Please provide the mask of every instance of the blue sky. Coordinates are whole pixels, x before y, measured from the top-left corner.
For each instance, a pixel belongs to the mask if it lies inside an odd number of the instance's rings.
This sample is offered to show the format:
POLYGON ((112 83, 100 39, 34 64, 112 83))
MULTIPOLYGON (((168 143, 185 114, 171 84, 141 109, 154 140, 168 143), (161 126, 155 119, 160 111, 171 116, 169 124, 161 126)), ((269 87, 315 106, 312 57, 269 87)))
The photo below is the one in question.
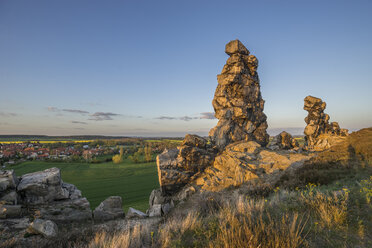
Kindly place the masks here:
POLYGON ((205 134, 218 122, 205 113, 213 112, 212 101, 217 82, 216 75, 220 73, 228 57, 224 52, 224 46, 229 40, 240 39, 260 61, 258 69, 270 132, 274 133, 285 129, 299 134, 305 125, 304 119, 307 114, 303 109, 303 99, 308 95, 318 96, 328 103, 326 113, 341 126, 354 130, 372 125, 372 14, 372 1, 182 1, 38 1, 0 0, 0 134, 32 134, 63 135, 86 134, 156 136, 181 136, 187 133, 205 134))

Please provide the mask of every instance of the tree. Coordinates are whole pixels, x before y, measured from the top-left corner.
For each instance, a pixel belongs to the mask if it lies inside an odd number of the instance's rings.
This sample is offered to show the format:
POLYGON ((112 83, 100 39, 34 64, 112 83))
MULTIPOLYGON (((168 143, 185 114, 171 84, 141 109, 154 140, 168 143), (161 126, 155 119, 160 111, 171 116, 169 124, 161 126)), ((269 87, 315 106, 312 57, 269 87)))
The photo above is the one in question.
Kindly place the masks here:
POLYGON ((138 163, 140 160, 141 156, 143 153, 143 148, 139 148, 132 156, 129 156, 129 160, 130 158, 134 163, 138 163))
POLYGON ((123 161, 123 157, 124 151, 123 147, 120 147, 120 153, 116 155, 115 154, 112 158, 112 161, 116 164, 121 163, 123 161))
POLYGON ((144 153, 145 161, 148 162, 152 161, 152 149, 151 145, 147 145, 144 149, 144 153))

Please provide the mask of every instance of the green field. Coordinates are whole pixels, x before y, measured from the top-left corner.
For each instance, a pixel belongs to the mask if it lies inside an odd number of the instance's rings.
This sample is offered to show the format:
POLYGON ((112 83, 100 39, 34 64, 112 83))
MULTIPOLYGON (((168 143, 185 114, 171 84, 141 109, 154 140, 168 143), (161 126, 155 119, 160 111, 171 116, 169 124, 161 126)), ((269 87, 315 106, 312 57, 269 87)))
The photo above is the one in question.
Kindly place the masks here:
POLYGON ((122 197, 124 210, 127 211, 130 206, 145 212, 148 207, 148 201, 151 190, 159 187, 156 166, 154 162, 150 163, 141 163, 135 164, 125 159, 123 163, 117 164, 110 162, 96 164, 88 163, 73 163, 33 161, 25 162, 9 168, 15 170, 17 176, 32 172, 44 170, 53 167, 61 168, 62 180, 65 182, 71 183, 77 186, 82 192, 82 193, 89 201, 93 210, 98 204, 109 196, 118 195, 122 197))

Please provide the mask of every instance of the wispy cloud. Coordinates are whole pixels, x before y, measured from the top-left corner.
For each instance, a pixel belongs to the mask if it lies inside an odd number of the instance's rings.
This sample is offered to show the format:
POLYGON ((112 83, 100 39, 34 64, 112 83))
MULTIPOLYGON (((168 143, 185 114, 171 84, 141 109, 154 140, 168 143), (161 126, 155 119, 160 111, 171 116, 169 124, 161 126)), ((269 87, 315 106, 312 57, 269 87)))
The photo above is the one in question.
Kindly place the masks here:
POLYGON ((16 113, 6 112, 0 112, 0 116, 5 117, 13 117, 18 115, 16 113))
POLYGON ((216 119, 216 118, 213 112, 204 112, 200 113, 201 117, 200 115, 200 119, 216 119))
POLYGON ((184 121, 189 121, 195 119, 199 119, 199 117, 195 117, 183 116, 184 117, 180 117, 177 119, 184 121))
POLYGON ((48 109, 48 111, 53 112, 62 112, 60 111, 72 113, 83 114, 83 115, 85 114, 89 114, 89 112, 84 110, 76 109, 60 109, 56 107, 50 106, 46 109, 48 109))
POLYGON ((87 114, 90 112, 86 111, 77 109, 62 109, 62 111, 67 112, 81 114, 87 114))
POLYGON ((161 117, 157 117, 154 119, 167 120, 173 120, 177 119, 177 117, 163 116, 159 116, 161 117))
POLYGON ((216 119, 213 112, 202 112, 199 117, 184 116, 180 117, 170 116, 162 116, 154 118, 154 119, 165 120, 175 120, 188 121, 200 119, 216 119))
POLYGON ((88 123, 87 122, 79 121, 71 121, 71 123, 76 124, 82 124, 87 125, 88 123))
POLYGON ((108 112, 95 112, 95 113, 90 115, 91 118, 89 120, 99 121, 108 120, 113 120, 113 118, 112 117, 121 115, 119 114, 108 112))

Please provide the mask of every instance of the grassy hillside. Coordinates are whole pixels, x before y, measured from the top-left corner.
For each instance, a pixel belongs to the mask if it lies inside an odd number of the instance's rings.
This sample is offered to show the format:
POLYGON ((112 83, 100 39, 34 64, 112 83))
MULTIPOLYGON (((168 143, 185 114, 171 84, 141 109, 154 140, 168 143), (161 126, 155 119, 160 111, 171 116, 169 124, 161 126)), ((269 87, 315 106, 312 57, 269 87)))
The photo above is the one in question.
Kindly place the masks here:
POLYGON ((82 191, 83 196, 87 197, 93 209, 102 201, 109 196, 118 195, 123 198, 123 202, 124 210, 127 211, 128 207, 133 207, 138 209, 144 211, 148 208, 148 200, 151 190, 159 187, 158 183, 157 172, 155 163, 143 163, 135 164, 126 159, 125 161, 119 164, 115 164, 111 162, 97 164, 83 163, 63 163, 35 161, 26 162, 12 167, 15 171, 17 176, 32 172, 43 170, 53 167, 61 168, 62 180, 75 185, 82 191))
POLYGON ((143 243, 151 247, 196 247, 225 248, 229 247, 268 248, 276 247, 287 248, 301 247, 322 248, 357 247, 363 248, 372 247, 372 127, 352 134, 347 138, 345 142, 319 154, 297 170, 292 173, 284 174, 279 183, 273 187, 269 187, 264 183, 256 185, 257 190, 252 191, 252 184, 243 185, 237 188, 228 188, 220 192, 207 192, 192 195, 186 202, 179 203, 158 227, 154 230, 147 230, 145 226, 137 226, 131 232, 127 231, 114 234, 110 233, 97 233, 87 246, 83 245, 78 247, 140 247, 143 243))

